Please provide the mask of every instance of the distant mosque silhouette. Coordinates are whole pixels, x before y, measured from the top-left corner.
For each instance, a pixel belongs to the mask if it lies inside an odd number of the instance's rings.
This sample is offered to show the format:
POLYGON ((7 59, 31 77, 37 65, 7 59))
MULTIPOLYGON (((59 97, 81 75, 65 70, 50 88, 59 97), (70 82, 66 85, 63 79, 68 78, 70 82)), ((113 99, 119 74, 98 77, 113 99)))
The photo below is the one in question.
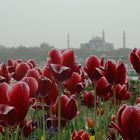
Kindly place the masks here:
POLYGON ((97 36, 93 37, 92 37, 91 41, 90 39, 88 43, 84 43, 83 45, 83 42, 80 46, 81 49, 84 48, 82 49, 86 48, 90 49, 93 50, 91 49, 98 51, 104 51, 113 50, 114 48, 114 47, 113 43, 110 43, 105 40, 105 33, 103 29, 102 33, 102 37, 97 36))

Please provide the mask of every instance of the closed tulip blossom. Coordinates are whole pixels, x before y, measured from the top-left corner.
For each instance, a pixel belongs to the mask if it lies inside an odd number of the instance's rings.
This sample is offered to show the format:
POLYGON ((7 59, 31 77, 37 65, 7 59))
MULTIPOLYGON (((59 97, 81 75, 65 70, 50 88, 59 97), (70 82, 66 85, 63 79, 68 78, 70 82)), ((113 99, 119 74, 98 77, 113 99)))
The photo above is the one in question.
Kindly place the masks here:
POLYGON ((137 73, 140 73, 140 49, 134 48, 132 52, 130 54, 130 61, 133 67, 137 73))
POLYGON ((113 122, 112 121, 111 126, 118 130, 121 135, 124 139, 125 140, 140 140, 140 107, 138 106, 131 106, 123 105, 120 109, 118 113, 118 124, 117 124, 113 122))
POLYGON ((102 66, 103 62, 103 59, 100 60, 97 56, 93 55, 91 55, 88 57, 87 58, 85 62, 86 66, 85 65, 84 69, 88 76, 91 80, 97 80, 102 76, 104 72, 102 70, 101 73, 97 71, 97 69, 95 68, 100 68, 98 67, 102 66))
POLYGON ((34 98, 37 92, 38 88, 38 83, 35 78, 31 77, 25 77, 20 81, 25 82, 28 84, 28 85, 30 89, 29 99, 30 98, 34 98))
POLYGON ((15 73, 13 74, 13 78, 18 81, 20 81, 25 75, 30 68, 30 67, 27 63, 23 62, 22 62, 18 64, 15 69, 15 73))
POLYGON ((109 83, 114 84, 121 84, 121 85, 126 83, 126 68, 123 62, 119 61, 118 62, 117 64, 116 62, 112 60, 108 60, 105 64, 105 76, 109 83))
POLYGON ((93 92, 85 92, 84 95, 84 101, 85 105, 89 108, 94 107, 94 96, 93 92))
POLYGON ((124 83, 123 85, 118 84, 115 86, 115 90, 113 86, 112 88, 112 96, 114 93, 114 89, 116 93, 116 99, 120 101, 124 100, 128 100, 130 98, 130 94, 127 89, 127 87, 124 83))
MULTIPOLYGON (((61 98, 61 117, 66 119, 67 120, 72 120, 75 116, 76 118, 76 116, 78 112, 78 108, 76 100, 72 97, 68 98, 66 95, 62 95, 61 98)), ((56 100, 56 102, 54 106, 54 112, 53 113, 57 115, 58 115, 58 100, 56 100)))
POLYGON ((96 84, 96 94, 100 97, 107 98, 107 100, 110 96, 111 85, 110 84, 104 76, 98 80, 96 84))

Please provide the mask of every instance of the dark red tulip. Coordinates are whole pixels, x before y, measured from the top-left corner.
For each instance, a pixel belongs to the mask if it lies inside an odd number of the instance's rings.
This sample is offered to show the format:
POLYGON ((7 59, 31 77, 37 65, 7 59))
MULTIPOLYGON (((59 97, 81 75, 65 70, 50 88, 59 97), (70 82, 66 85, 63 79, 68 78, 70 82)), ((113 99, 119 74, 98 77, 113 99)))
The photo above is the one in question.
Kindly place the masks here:
POLYGON ((117 70, 117 66, 114 60, 108 60, 105 65, 105 75, 108 81, 108 82, 113 84, 115 82, 115 78, 117 70))
POLYGON ((31 135, 32 132, 34 128, 33 121, 31 120, 24 120, 20 125, 21 130, 22 134, 24 137, 29 137, 27 136, 31 135))
POLYGON ((70 98, 66 104, 65 107, 65 118, 68 120, 70 120, 74 118, 77 114, 78 107, 77 104, 76 100, 74 98, 70 98))
POLYGON ((73 50, 65 50, 64 52, 63 50, 62 56, 63 54, 62 65, 63 65, 67 67, 70 67, 72 70, 75 66, 75 58, 73 50))
POLYGON ((108 96, 111 89, 111 86, 105 77, 104 76, 98 80, 96 84, 96 94, 100 97, 104 97, 108 96))
POLYGON ((62 82, 66 80, 71 76, 72 72, 70 68, 59 64, 51 64, 49 65, 53 75, 57 81, 58 81, 62 82))
POLYGON ((38 83, 35 78, 31 77, 25 77, 20 81, 25 82, 28 84, 28 85, 30 89, 30 93, 29 98, 34 98, 37 92, 38 88, 38 83))
POLYGON ((16 108, 17 114, 17 118, 16 122, 18 123, 23 121, 27 113, 29 106, 29 93, 30 95, 29 91, 30 93, 29 86, 24 82, 20 82, 13 84, 10 88, 9 86, 8 95, 8 104, 16 108))
POLYGON ((132 52, 130 54, 130 61, 133 67, 137 73, 140 73, 140 49, 134 48, 132 52))
POLYGON ((93 107, 94 107, 94 97, 93 92, 85 92, 84 95, 84 102, 85 104, 88 108, 93 107))
POLYGON ((54 78, 50 69, 49 66, 46 66, 43 70, 42 75, 52 80, 54 79, 54 78))
POLYGON ((71 75, 74 70, 75 66, 75 61, 74 52, 71 50, 67 50, 59 51, 54 49, 50 51, 49 54, 50 58, 48 59, 48 63, 53 75, 57 81, 62 81, 60 82, 67 80, 71 75))
POLYGON ((14 79, 19 81, 20 80, 24 77, 26 73, 30 68, 30 66, 26 63, 22 62, 18 64, 15 70, 15 72, 13 76, 14 79))
POLYGON ((113 86, 112 89, 112 93, 113 95, 115 91, 116 93, 116 99, 122 101, 122 100, 126 100, 130 98, 130 94, 127 89, 127 87, 124 83, 122 86, 119 84, 117 84, 115 88, 116 88, 115 90, 113 86))
POLYGON ((40 75, 38 71, 38 70, 33 69, 29 69, 26 74, 25 76, 28 77, 32 77, 36 79, 37 81, 39 79, 40 75))
POLYGON ((15 107, 4 104, 0 104, 0 120, 4 121, 6 125, 11 126, 15 124, 16 123, 17 115, 17 111, 15 107))
POLYGON ((66 89, 72 93, 70 94, 79 93, 83 90, 84 86, 84 82, 80 74, 76 72, 73 72, 71 76, 68 80, 64 81, 63 83, 66 89))
POLYGON ((43 76, 41 76, 38 81, 38 94, 42 96, 44 96, 48 95, 48 94, 54 83, 48 78, 43 76))
POLYGON ((125 64, 121 61, 119 61, 117 67, 116 77, 115 80, 115 84, 119 84, 123 85, 123 84, 127 83, 126 76, 127 75, 126 68, 125 64))
POLYGON ((78 133, 75 129, 72 134, 72 140, 89 140, 90 139, 90 135, 87 131, 81 130, 78 131, 78 133))
POLYGON ((85 71, 88 75, 91 80, 96 80, 97 79, 96 74, 96 67, 97 69, 100 65, 100 61, 98 57, 94 55, 90 55, 86 60, 85 63, 86 65, 84 69, 85 71))
POLYGON ((9 85, 6 83, 1 83, 0 86, 0 104, 7 104, 8 102, 8 91, 9 85))
POLYGON ((34 69, 35 66, 36 67, 37 64, 36 64, 35 60, 31 59, 27 61, 27 63, 31 63, 34 69))
POLYGON ((118 126, 116 123, 112 122, 112 126, 116 129, 117 129, 124 139, 125 140, 140 140, 140 108, 137 106, 129 106, 123 105, 120 109, 118 113, 118 126))
POLYGON ((7 83, 9 83, 11 79, 10 75, 7 68, 5 64, 3 63, 1 66, 1 74, 5 79, 7 83))
MULTIPOLYGON (((69 98, 65 95, 62 95, 61 98, 61 117, 65 118, 66 120, 70 120, 74 118, 75 116, 76 118, 76 116, 78 112, 77 113, 78 108, 77 103, 75 99, 73 97, 69 98)), ((54 107, 54 112, 57 116, 58 114, 58 99, 57 99, 55 104, 54 107)))

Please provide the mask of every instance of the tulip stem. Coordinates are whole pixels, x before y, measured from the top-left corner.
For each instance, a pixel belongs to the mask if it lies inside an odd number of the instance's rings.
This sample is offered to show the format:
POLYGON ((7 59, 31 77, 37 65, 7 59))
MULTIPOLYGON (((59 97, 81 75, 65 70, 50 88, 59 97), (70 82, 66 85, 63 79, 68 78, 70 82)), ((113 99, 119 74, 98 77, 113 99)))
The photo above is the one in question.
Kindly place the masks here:
POLYGON ((59 81, 58 85, 59 87, 58 96, 58 140, 61 140, 61 83, 59 81))
POLYGON ((42 105, 43 117, 43 136, 44 140, 46 140, 45 131, 45 113, 44 115, 45 111, 44 98, 42 95, 41 99, 42 99, 41 103, 42 101, 42 105))
POLYGON ((19 127, 19 126, 18 124, 16 131, 15 140, 19 140, 18 139, 19 127))
POLYGON ((116 85, 114 83, 114 103, 115 111, 115 115, 117 112, 117 108, 116 95, 116 85))
POLYGON ((94 114, 95 112, 95 121, 96 119, 96 85, 95 81, 93 85, 94 87, 94 112, 95 110, 94 114))

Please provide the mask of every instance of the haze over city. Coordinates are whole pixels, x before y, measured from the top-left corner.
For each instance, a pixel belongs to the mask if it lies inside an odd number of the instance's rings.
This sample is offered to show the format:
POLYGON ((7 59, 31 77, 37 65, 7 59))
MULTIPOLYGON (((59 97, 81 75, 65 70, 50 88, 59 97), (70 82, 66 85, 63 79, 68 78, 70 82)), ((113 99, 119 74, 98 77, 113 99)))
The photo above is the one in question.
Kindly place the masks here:
POLYGON ((0 0, 0 43, 9 47, 22 45, 29 46, 38 46, 41 42, 46 42, 58 48, 67 48, 67 34, 69 31, 70 39, 70 47, 79 48, 81 43, 88 42, 92 36, 102 36, 102 31, 104 28, 105 34, 105 39, 110 42, 113 43, 115 48, 119 48, 122 47, 122 40, 123 36, 122 34, 124 30, 126 33, 126 47, 131 48, 135 47, 139 48, 140 44, 139 38, 140 34, 140 27, 139 29, 140 21, 140 7, 139 9, 140 1, 138 0, 68 0, 7 0, 0 0))

